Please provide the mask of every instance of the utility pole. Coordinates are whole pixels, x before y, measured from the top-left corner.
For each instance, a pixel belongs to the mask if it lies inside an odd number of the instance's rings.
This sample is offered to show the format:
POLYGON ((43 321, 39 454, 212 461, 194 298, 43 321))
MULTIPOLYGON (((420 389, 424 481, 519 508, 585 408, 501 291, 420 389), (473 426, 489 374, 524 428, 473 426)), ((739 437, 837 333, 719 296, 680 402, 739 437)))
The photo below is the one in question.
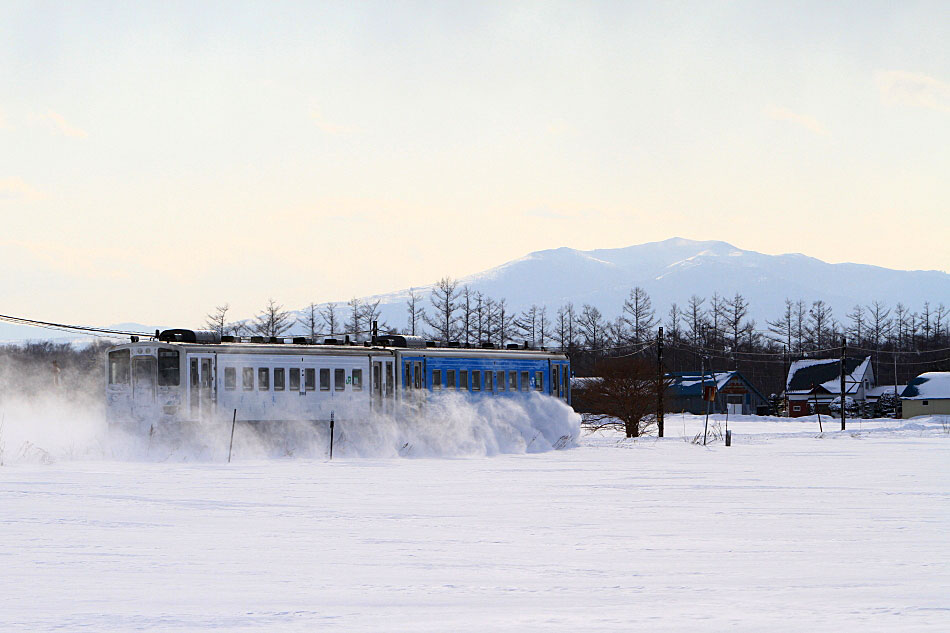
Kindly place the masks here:
POLYGON ((840 399, 840 409, 841 429, 842 431, 846 430, 846 369, 845 365, 846 357, 846 339, 842 339, 840 362, 840 390, 841 394, 840 399))
POLYGON ((788 364, 788 351, 787 346, 783 346, 783 379, 785 386, 783 390, 784 394, 784 404, 786 417, 790 416, 788 394, 788 375, 789 371, 788 364))
POLYGON ((704 400, 706 409, 705 416, 703 440, 703 445, 706 446, 708 431, 708 425, 710 402, 706 395, 705 386, 705 361, 706 357, 702 355, 701 360, 702 399, 704 400))
POLYGON ((663 369, 662 365, 663 359, 663 327, 659 327, 658 331, 657 340, 657 413, 658 438, 664 437, 663 384, 663 369))

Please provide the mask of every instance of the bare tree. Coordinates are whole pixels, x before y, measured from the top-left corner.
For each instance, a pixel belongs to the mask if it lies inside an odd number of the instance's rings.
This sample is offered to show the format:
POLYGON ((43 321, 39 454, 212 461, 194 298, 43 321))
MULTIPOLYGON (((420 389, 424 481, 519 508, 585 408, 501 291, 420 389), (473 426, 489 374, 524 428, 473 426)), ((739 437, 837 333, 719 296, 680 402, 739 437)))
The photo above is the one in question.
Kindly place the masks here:
POLYGON ((435 311, 431 316, 426 314, 424 318, 427 324, 432 328, 433 337, 445 343, 453 340, 457 337, 458 331, 457 316, 459 292, 458 287, 458 282, 448 277, 444 277, 437 282, 430 295, 430 301, 435 311))
POLYGON ((794 306, 794 326, 796 346, 796 351, 800 353, 804 350, 806 335, 806 311, 804 299, 799 299, 794 306))
POLYGON ((679 341, 680 337, 680 325, 683 314, 675 302, 671 304, 667 319, 667 328, 666 335, 674 342, 679 341))
POLYGON ((726 308, 726 300, 717 293, 714 293, 711 298, 709 315, 710 319, 707 335, 712 340, 707 343, 715 346, 720 346, 724 338, 723 333, 723 325, 725 320, 726 308))
POLYGON ((301 318, 298 318, 297 322, 309 331, 311 340, 315 338, 317 332, 320 314, 317 304, 311 302, 305 309, 301 318))
POLYGON ((742 337, 749 324, 745 321, 749 308, 749 304, 740 293, 736 293, 733 298, 725 301, 725 321, 731 335, 730 344, 732 350, 738 350, 740 346, 742 337))
POLYGON ((652 363, 640 358, 627 357, 625 358, 610 358, 600 361, 595 368, 598 379, 592 380, 574 396, 583 401, 601 420, 605 417, 619 419, 623 424, 627 437, 640 437, 655 423, 658 390, 665 395, 670 382, 667 378, 658 378, 656 370, 652 363))
POLYGON ((515 315, 508 310, 505 299, 501 299, 495 303, 495 317, 493 322, 493 326, 499 347, 504 347, 513 336, 515 328, 515 315))
POLYGON ((846 330, 847 337, 856 344, 860 345, 864 339, 866 335, 864 307, 860 305, 855 305, 851 312, 846 316, 850 321, 850 325, 846 330))
POLYGON ((649 339, 656 324, 655 314, 650 297, 642 287, 635 287, 630 293, 629 297, 624 303, 622 313, 631 330, 631 336, 634 343, 639 343, 649 339))
POLYGON ((541 347, 545 347, 547 341, 550 337, 551 329, 551 323, 547 315, 547 306, 542 306, 539 313, 538 322, 538 328, 539 338, 538 342, 541 347))
POLYGON ((574 346, 574 313, 573 304, 569 303, 558 309, 556 320, 556 339, 561 350, 567 350, 574 346))
POLYGON ((267 305, 261 313, 256 316, 251 327, 256 334, 263 336, 274 337, 278 337, 285 333, 292 326, 291 313, 283 310, 283 306, 276 303, 273 299, 269 299, 267 305))
POLYGON ((216 306, 215 311, 206 316, 206 327, 210 330, 215 331, 219 336, 223 336, 228 333, 229 329, 226 318, 230 305, 226 303, 221 306, 216 306))
POLYGON ((823 349, 823 346, 829 343, 831 338, 832 312, 831 308, 821 300, 812 302, 812 307, 808 310, 808 322, 806 329, 809 345, 814 349, 818 350, 823 349))
POLYGON ((329 335, 334 336, 339 333, 340 319, 337 313, 337 306, 333 303, 327 303, 320 311, 320 316, 329 335))
POLYGON ((934 338, 933 345, 936 347, 940 347, 944 335, 943 330, 950 316, 946 307, 941 302, 934 311, 934 338))
POLYGON ((376 323, 378 331, 386 331, 389 325, 380 320, 381 312, 379 308, 381 300, 377 299, 373 301, 364 300, 362 308, 362 320, 366 325, 365 330, 372 333, 373 324, 376 323))
POLYGON ((603 347, 606 333, 607 325, 600 311, 595 307, 585 303, 578 321, 578 325, 581 333, 584 336, 586 348, 593 350, 599 350, 603 347))
POLYGON ((875 349, 880 347, 881 343, 889 336, 891 329, 890 309, 882 302, 877 300, 868 306, 869 320, 869 335, 872 345, 875 349))
POLYGON ((702 306, 705 302, 705 299, 693 294, 689 299, 686 311, 687 326, 687 330, 686 334, 694 346, 699 346, 704 336, 708 323, 705 310, 702 306))
POLYGON ((412 287, 409 290, 409 296, 407 300, 406 305, 408 316, 407 324, 409 332, 413 336, 417 335, 417 326, 424 318, 424 307, 420 304, 421 298, 412 287))
POLYGON ((787 350, 791 351, 793 349, 794 321, 794 304, 790 299, 785 298, 785 309, 782 316, 774 321, 767 321, 767 324, 771 339, 781 344, 785 345, 787 350))
POLYGON ((461 339, 466 346, 471 345, 471 340, 474 334, 473 330, 475 325, 474 302, 474 294, 467 285, 461 289, 459 306, 461 313, 459 321, 461 339))
POLYGON ((360 340, 361 329, 365 314, 365 306, 362 300, 354 297, 346 303, 349 310, 349 317, 346 328, 348 334, 352 334, 352 340, 356 341, 360 340))
POLYGON ((539 305, 531 305, 529 308, 525 309, 515 323, 516 326, 525 339, 533 344, 536 344, 538 323, 540 311, 539 305))

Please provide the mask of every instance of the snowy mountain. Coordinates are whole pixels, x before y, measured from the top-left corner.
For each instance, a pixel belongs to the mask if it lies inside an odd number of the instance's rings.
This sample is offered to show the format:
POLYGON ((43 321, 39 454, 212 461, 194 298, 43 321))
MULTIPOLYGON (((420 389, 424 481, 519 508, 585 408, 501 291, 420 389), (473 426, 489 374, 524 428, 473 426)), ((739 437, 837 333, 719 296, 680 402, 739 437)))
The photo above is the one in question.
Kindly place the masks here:
MULTIPOLYGON (((579 308, 586 303, 597 306, 607 317, 617 316, 632 287, 641 286, 648 292, 659 315, 665 315, 674 301, 683 309, 692 294, 709 298, 714 292, 729 297, 740 291, 751 304, 750 316, 764 327, 766 319, 776 319, 783 311, 785 299, 823 300, 833 308, 835 317, 841 319, 856 305, 880 300, 892 307, 899 302, 918 311, 924 302, 950 304, 950 274, 938 271, 905 271, 854 263, 832 264, 800 254, 768 255, 738 248, 725 242, 672 239, 621 248, 583 251, 564 247, 536 252, 460 280, 461 284, 495 298, 505 298, 512 309, 520 310, 532 304, 546 305, 551 313, 570 300, 579 308)), ((371 301, 379 299, 383 322, 401 329, 406 323, 408 290, 364 298, 371 301)), ((429 307, 428 294, 432 285, 415 287, 424 298, 423 304, 429 307)), ((345 314, 345 304, 339 304, 345 314)))
MULTIPOLYGON (((912 310, 919 310, 925 302, 950 304, 950 274, 938 271, 904 271, 854 263, 832 264, 800 254, 768 255, 738 248, 725 242, 672 239, 621 248, 584 251, 564 247, 536 252, 460 280, 461 284, 497 299, 505 298, 510 308, 518 311, 532 304, 546 305, 551 313, 570 300, 579 309, 585 302, 597 306, 609 319, 618 315, 632 287, 641 286, 650 294, 658 314, 664 317, 674 301, 683 309, 692 294, 708 298, 714 293, 729 297, 740 291, 751 304, 750 316, 764 328, 766 319, 776 319, 783 311, 784 298, 809 302, 820 299, 832 306, 835 318, 842 319, 855 305, 880 300, 892 307, 901 301, 912 310)), ((371 302, 379 299, 383 322, 395 328, 404 328, 407 321, 406 301, 409 289, 363 298, 371 302)), ((0 323, 0 340, 35 338, 77 338, 61 333, 0 323)), ((413 287, 422 297, 422 304, 428 308, 431 285, 413 287)), ((120 329, 153 331, 155 327, 124 323, 120 329)), ((338 303, 344 320, 347 313, 345 303, 338 303)))

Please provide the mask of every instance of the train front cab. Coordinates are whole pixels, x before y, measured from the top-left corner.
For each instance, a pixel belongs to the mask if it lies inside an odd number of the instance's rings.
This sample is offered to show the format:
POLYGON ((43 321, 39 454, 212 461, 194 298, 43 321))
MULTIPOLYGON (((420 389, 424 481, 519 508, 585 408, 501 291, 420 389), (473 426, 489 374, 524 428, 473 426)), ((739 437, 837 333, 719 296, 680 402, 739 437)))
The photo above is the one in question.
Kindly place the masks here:
POLYGON ((183 400, 181 387, 183 383, 182 351, 174 346, 152 342, 136 342, 109 348, 106 359, 106 378, 107 418, 110 423, 177 417, 183 400))

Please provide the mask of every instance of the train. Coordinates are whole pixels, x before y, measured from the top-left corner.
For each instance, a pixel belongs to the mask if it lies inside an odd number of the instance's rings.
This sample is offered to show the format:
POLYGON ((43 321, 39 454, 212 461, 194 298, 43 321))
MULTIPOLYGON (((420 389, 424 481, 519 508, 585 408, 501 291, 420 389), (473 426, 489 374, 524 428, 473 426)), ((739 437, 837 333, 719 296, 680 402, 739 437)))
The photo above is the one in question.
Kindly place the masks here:
POLYGON ((320 341, 302 337, 254 337, 222 336, 215 331, 168 329, 144 340, 137 337, 107 350, 105 364, 106 412, 110 425, 134 422, 172 426, 238 417, 242 422, 269 423, 291 420, 322 422, 332 418, 368 418, 374 414, 399 415, 401 411, 423 408, 428 399, 444 394, 456 394, 468 399, 491 398, 519 398, 535 392, 571 403, 570 360, 564 353, 512 344, 500 349, 487 344, 472 348, 454 342, 442 347, 419 336, 387 334, 359 343, 328 338, 320 341))

